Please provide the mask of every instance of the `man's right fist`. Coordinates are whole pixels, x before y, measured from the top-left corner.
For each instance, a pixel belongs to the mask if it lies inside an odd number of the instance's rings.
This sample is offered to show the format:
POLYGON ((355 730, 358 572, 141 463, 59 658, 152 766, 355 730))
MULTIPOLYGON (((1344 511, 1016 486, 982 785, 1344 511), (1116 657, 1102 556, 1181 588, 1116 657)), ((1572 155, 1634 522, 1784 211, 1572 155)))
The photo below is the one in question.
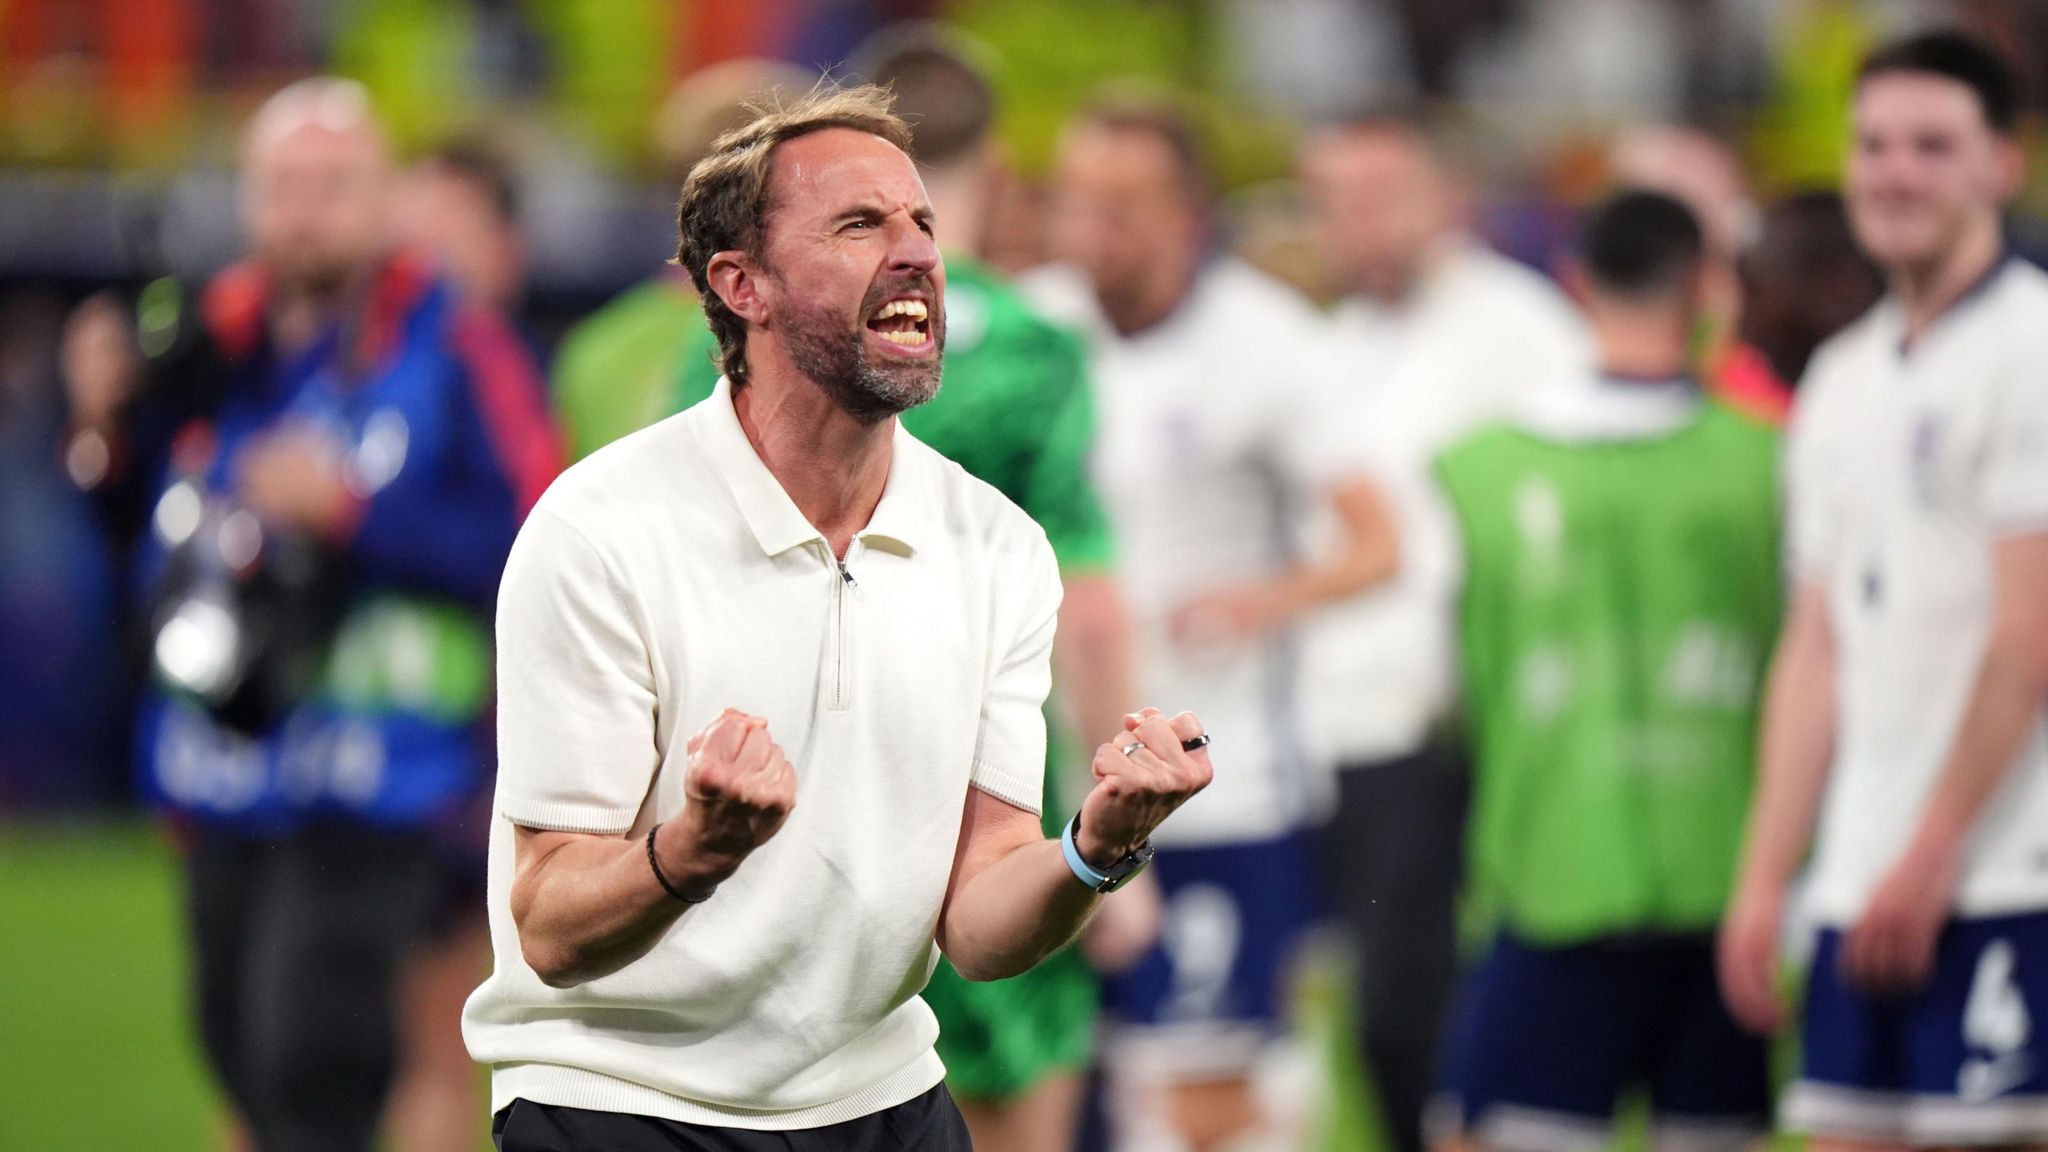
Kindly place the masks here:
POLYGON ((688 741, 685 781, 686 804, 677 822, 683 825, 698 866, 711 865, 714 871, 728 871, 777 832, 796 803, 797 784, 793 769, 767 732, 767 721, 729 708, 688 741))

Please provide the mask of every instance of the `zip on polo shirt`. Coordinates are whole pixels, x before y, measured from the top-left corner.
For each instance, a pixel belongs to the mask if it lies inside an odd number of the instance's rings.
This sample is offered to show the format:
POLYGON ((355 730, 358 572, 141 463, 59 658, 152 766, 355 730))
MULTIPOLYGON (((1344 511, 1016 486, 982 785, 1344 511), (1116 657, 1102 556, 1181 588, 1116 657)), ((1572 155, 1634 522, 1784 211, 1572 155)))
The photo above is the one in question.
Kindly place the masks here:
POLYGON ((858 599, 858 584, 850 568, 860 549, 860 541, 857 536, 850 544, 844 560, 832 555, 829 543, 822 542, 835 571, 832 633, 826 662, 830 684, 825 696, 827 709, 834 712, 847 711, 851 702, 850 665, 851 628, 849 599, 858 599))

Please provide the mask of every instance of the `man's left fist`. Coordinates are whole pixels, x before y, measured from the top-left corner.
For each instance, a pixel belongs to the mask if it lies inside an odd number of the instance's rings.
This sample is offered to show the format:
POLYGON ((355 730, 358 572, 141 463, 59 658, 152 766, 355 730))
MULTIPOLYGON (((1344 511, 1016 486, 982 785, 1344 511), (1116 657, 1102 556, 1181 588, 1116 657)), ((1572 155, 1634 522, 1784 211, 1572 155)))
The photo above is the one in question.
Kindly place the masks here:
POLYGON ((1142 845, 1169 814, 1209 783, 1214 776, 1207 747, 1185 752, 1182 743, 1205 734, 1196 716, 1186 711, 1168 720, 1156 707, 1125 716, 1125 733, 1097 748, 1091 767, 1097 783, 1083 802, 1076 842, 1083 859, 1091 866, 1104 870, 1142 845))

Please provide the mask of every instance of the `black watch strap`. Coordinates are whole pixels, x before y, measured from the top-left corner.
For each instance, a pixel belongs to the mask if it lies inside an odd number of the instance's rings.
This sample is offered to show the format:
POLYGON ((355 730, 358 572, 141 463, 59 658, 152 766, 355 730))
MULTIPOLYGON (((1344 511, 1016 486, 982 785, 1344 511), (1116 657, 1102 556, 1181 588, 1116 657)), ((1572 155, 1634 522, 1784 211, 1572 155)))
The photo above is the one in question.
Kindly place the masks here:
POLYGON ((715 891, 715 888, 694 899, 685 894, 672 884, 664 874, 658 862, 655 846, 655 836, 662 825, 658 822, 650 830, 645 840, 647 857, 652 871, 660 886, 674 899, 687 905, 696 905, 707 901, 715 891))
POLYGON ((1064 831, 1062 837, 1062 850, 1070 869, 1080 881, 1098 893, 1108 893, 1116 891, 1145 868, 1153 858, 1154 852, 1149 840, 1110 865, 1106 870, 1096 870, 1083 859, 1079 850, 1080 814, 1078 811, 1064 831))

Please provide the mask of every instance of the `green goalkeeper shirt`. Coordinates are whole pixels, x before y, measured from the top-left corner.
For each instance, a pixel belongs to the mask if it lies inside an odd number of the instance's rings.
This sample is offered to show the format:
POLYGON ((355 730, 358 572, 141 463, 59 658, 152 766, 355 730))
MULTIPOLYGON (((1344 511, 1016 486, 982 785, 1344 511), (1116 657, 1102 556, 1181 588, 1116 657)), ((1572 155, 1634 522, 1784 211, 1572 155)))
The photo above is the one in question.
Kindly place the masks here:
POLYGON ((676 383, 688 364, 709 364, 715 346, 697 297, 680 273, 667 273, 639 284, 592 314, 566 335, 552 372, 553 405, 573 462, 610 442, 676 413, 676 383))

